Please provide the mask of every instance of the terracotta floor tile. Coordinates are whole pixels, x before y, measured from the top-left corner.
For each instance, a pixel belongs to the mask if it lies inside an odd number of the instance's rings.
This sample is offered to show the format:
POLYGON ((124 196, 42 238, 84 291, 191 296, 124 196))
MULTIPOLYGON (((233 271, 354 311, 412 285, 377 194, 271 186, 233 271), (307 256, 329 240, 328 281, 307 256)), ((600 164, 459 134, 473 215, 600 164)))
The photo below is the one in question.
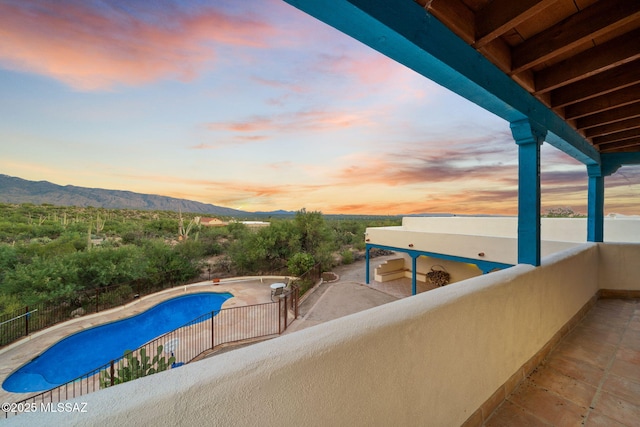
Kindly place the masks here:
POLYGON ((622 338, 624 332, 622 329, 612 330, 600 330, 591 328, 587 328, 579 324, 570 335, 565 338, 569 341, 573 341, 583 339, 591 341, 614 345, 618 345, 622 338))
POLYGON ((604 370, 610 362, 616 351, 616 347, 609 344, 603 344, 596 346, 589 342, 582 340, 578 341, 568 342, 563 342, 554 349, 554 354, 560 357, 570 358, 596 366, 604 370))
POLYGON ((594 406, 594 411, 603 414, 619 422, 628 426, 638 426, 640 422, 640 407, 618 397, 605 392, 603 392, 594 406))
POLYGON ((637 381, 640 377, 640 365, 628 362, 622 359, 616 358, 616 359, 611 367, 610 372, 611 373, 622 377, 631 379, 633 381, 637 381))
POLYGON ((553 392, 585 409, 589 407, 595 395, 597 389, 593 386, 562 374, 550 367, 537 369, 529 378, 531 382, 540 388, 553 392))
POLYGON ((632 316, 628 326, 629 329, 636 331, 640 331, 640 311, 636 311, 634 315, 632 316))
POLYGON ((629 318, 623 319, 616 318, 614 319, 606 319, 605 316, 595 316, 593 317, 585 318, 581 325, 587 328, 601 330, 615 330, 620 328, 624 328, 628 324, 629 318))
POLYGON ((591 412, 588 417, 585 423, 585 427, 631 427, 610 418, 602 414, 595 412, 591 412))
POLYGON ((560 344, 571 345, 579 345, 590 350, 601 352, 607 350, 613 353, 621 340, 623 335, 621 331, 614 333, 606 333, 594 334, 594 329, 583 328, 583 329, 569 335, 563 339, 560 344), (602 338, 611 338, 608 340, 603 340, 602 338))
POLYGON ((620 359, 633 364, 640 365, 640 351, 627 348, 622 346, 616 353, 616 359, 620 359))
POLYGON ((598 318, 607 321, 614 321, 620 319, 628 320, 633 314, 636 307, 624 304, 615 304, 608 306, 601 304, 602 299, 586 314, 585 319, 594 318, 598 318))
POLYGON ((612 300, 598 300, 593 309, 585 317, 553 350, 525 381, 512 393, 485 425, 490 426, 517 426, 540 425, 569 426, 601 426, 612 427, 627 426, 640 427, 640 300, 612 300))
POLYGON ((628 378, 624 378, 613 374, 610 374, 604 383, 602 389, 607 392, 613 395, 618 396, 636 405, 640 405, 640 378, 636 381, 628 378))
POLYGON ((492 415, 485 423, 485 427, 514 427, 512 426, 525 427, 551 426, 551 424, 539 419, 523 408, 508 401, 505 401, 492 415))
POLYGON ((509 398, 510 401, 524 408, 535 415, 539 418, 550 423, 555 426, 580 426, 587 413, 587 409, 581 407, 570 401, 536 386, 531 381, 525 381, 509 398))
POLYGON ((627 330, 622 337, 621 344, 622 347, 640 351, 640 332, 632 330, 627 330))
POLYGON ((562 374, 568 376, 577 380, 585 382, 593 386, 598 386, 600 383, 604 375, 604 370, 593 365, 577 360, 559 356, 553 353, 552 353, 545 363, 562 374))

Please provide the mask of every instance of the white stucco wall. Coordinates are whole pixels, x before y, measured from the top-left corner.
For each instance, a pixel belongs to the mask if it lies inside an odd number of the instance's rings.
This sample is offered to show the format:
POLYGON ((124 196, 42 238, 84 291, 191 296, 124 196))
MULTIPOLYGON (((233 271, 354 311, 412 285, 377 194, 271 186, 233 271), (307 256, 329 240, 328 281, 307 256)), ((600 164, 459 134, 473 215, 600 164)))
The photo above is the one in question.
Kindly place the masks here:
MULTIPOLYGON (((518 261, 517 254, 517 217, 404 217, 402 226, 390 227, 373 227, 366 230, 367 243, 372 244, 455 256, 515 265, 518 261)), ((587 218, 541 218, 541 256, 547 256, 583 244, 587 237, 587 218)), ((640 218, 606 218, 604 224, 605 242, 640 242, 640 218)))
MULTIPOLYGON (((432 233, 457 234, 476 236, 485 236, 517 238, 517 217, 404 217, 402 227, 384 227, 389 229, 394 228, 406 231, 416 231, 432 233)), ((582 243, 586 241, 587 231, 587 218, 541 218, 541 236, 543 240, 582 243)), ((604 221, 604 241, 609 242, 640 242, 640 217, 606 217, 604 221)))
MULTIPOLYGON (((544 259, 540 268, 523 265, 457 283, 261 343, 76 399, 87 404, 87 414, 25 414, 10 419, 7 424, 24 426, 64 424, 145 425, 335 426, 410 425, 453 426, 463 422, 549 340, 598 290, 599 247, 595 243, 584 245, 544 259)), ((619 276, 628 273, 626 265, 616 266, 619 276)), ((602 251, 613 257, 617 249, 602 251)))
POLYGON ((622 243, 617 244, 599 244, 599 250, 600 254, 599 259, 600 264, 599 269, 599 280, 601 289, 626 290, 640 290, 640 245, 636 244, 622 243))

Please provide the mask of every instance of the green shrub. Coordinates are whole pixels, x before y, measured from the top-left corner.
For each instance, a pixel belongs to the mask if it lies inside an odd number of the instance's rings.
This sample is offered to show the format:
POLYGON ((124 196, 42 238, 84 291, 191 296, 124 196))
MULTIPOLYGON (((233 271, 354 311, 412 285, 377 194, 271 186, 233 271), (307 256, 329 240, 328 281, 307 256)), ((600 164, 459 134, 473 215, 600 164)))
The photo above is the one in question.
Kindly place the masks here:
POLYGON ((315 261, 312 255, 302 252, 300 252, 293 255, 289 260, 287 264, 288 269, 290 274, 294 276, 300 276, 309 270, 315 265, 315 261))
POLYGON ((342 263, 346 265, 346 264, 350 264, 354 262, 354 256, 352 251, 348 249, 342 251, 341 255, 342 259, 342 263))

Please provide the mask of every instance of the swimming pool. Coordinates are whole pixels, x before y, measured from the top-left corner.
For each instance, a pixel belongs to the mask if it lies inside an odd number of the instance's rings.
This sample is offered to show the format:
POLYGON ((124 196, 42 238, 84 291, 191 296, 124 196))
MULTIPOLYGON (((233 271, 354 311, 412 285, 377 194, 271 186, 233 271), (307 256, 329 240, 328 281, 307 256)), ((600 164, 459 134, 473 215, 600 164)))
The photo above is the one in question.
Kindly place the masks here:
POLYGON ((181 296, 162 302, 141 313, 134 316, 81 331, 57 342, 40 355, 11 374, 2 384, 4 390, 16 393, 45 391, 75 379, 115 359, 121 358, 125 350, 134 350, 151 340, 180 327, 206 313, 219 310, 222 304, 234 295, 228 293, 198 293, 181 296))

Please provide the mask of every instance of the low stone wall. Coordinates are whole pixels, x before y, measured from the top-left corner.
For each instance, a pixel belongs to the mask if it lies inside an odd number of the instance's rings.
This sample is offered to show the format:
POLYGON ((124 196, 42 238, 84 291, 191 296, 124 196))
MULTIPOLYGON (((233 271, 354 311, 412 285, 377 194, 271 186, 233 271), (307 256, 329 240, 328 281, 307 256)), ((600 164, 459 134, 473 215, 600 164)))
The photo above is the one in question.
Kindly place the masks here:
POLYGON ((87 414, 25 414, 10 419, 8 424, 22 425, 61 424, 153 425, 298 425, 315 426, 338 425, 407 425, 453 426, 462 424, 508 384, 517 382, 535 358, 595 296, 600 289, 616 285, 611 282, 599 282, 607 277, 606 269, 614 269, 621 276, 629 272, 622 262, 599 269, 600 256, 606 265, 611 257, 632 255, 637 260, 637 248, 587 244, 544 259, 540 268, 523 265, 456 283, 261 343, 163 373, 94 393, 78 400, 86 403, 87 414))

